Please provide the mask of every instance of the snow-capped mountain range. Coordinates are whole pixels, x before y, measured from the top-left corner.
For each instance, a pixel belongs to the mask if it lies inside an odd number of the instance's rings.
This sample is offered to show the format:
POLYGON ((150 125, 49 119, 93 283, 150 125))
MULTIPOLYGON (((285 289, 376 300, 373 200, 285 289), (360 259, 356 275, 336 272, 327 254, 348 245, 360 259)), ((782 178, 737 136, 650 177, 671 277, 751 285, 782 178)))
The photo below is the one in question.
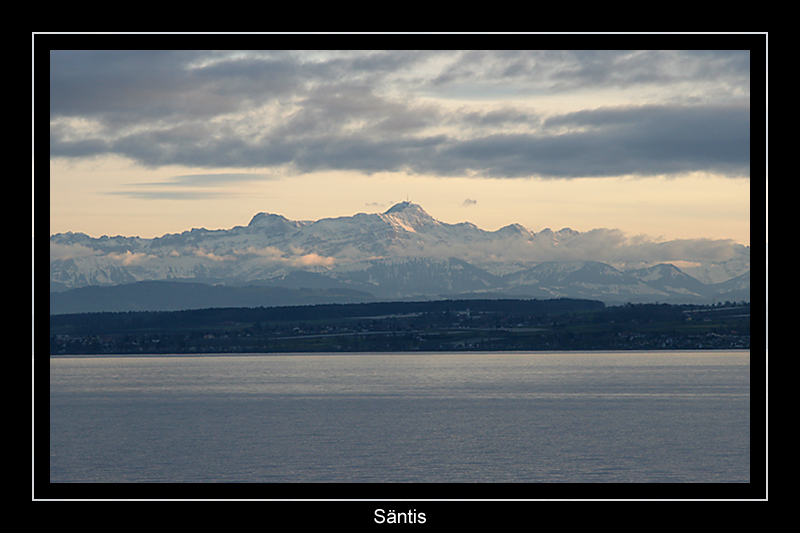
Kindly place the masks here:
POLYGON ((377 298, 434 298, 468 294, 472 297, 572 297, 597 299, 609 302, 709 302, 713 299, 749 300, 750 247, 719 241, 653 243, 626 239, 618 230, 594 230, 583 233, 566 228, 556 232, 547 228, 536 234, 515 223, 490 232, 467 222, 450 224, 436 220, 417 204, 401 202, 385 212, 297 222, 276 214, 257 213, 247 225, 225 230, 196 229, 151 239, 122 236, 93 238, 77 232, 50 236, 50 292, 90 286, 105 286, 157 280, 187 281, 235 286, 252 285, 320 289, 353 289, 370 293, 377 298))

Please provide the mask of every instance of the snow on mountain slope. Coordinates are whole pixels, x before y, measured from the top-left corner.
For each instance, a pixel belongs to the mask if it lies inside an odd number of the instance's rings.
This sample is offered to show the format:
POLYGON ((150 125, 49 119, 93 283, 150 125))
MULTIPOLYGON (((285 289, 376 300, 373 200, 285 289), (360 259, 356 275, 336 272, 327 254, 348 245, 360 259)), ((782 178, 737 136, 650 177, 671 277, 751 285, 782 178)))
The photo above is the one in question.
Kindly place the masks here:
POLYGON ((683 272, 673 265, 669 264, 661 264, 648 268, 628 271, 627 274, 644 282, 651 287, 673 296, 681 295, 687 299, 694 299, 698 301, 706 299, 712 291, 705 284, 683 272))
POLYGON ((607 301, 625 301, 647 299, 655 300, 664 298, 667 294, 644 283, 638 279, 603 263, 588 261, 569 261, 567 262, 544 262, 524 271, 506 276, 509 285, 516 294, 524 294, 545 288, 554 296, 580 298, 597 298, 607 301))
MULTIPOLYGON (((709 287, 669 264, 625 272, 599 261, 591 260, 593 255, 609 255, 608 251, 624 242, 619 230, 594 230, 584 233, 567 228, 534 233, 516 223, 488 232, 468 222, 450 224, 436 220, 417 204, 402 201, 383 213, 368 213, 310 221, 292 221, 279 214, 257 213, 247 225, 224 230, 195 229, 151 239, 121 236, 93 238, 76 232, 50 236, 50 289, 62 290, 85 286, 110 285, 157 280, 181 280, 232 285, 299 282, 294 273, 313 273, 317 282, 368 291, 380 297, 404 297, 469 293, 493 293, 524 294, 539 297, 595 297, 612 301, 629 299, 666 300, 676 296, 690 299, 707 295, 709 287)), ((728 268, 732 277, 749 271, 749 248, 732 259, 706 268, 728 268)))

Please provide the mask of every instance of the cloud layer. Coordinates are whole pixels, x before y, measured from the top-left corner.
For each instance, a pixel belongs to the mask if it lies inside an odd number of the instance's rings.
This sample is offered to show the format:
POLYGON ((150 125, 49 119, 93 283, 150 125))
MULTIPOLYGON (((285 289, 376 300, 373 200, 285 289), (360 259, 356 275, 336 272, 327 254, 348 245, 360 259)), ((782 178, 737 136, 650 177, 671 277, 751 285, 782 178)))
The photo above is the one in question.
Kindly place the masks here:
POLYGON ((326 52, 58 51, 50 51, 50 155, 56 159, 119 155, 148 167, 178 165, 209 169, 209 174, 178 177, 172 185, 206 185, 244 178, 245 173, 209 177, 214 169, 282 169, 296 174, 334 169, 369 173, 398 171, 438 176, 536 177, 559 178, 678 174, 702 171, 737 177, 750 174, 750 52, 589 51, 387 52, 326 52), (526 96, 575 94, 588 88, 643 92, 626 105, 600 105, 575 111, 547 112, 526 103, 526 96))

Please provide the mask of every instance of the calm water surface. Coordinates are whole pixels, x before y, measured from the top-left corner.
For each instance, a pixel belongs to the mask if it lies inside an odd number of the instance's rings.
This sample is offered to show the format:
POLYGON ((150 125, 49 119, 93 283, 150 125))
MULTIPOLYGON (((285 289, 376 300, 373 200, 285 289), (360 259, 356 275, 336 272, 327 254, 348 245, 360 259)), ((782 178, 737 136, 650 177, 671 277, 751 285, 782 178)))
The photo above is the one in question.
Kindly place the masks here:
POLYGON ((303 355, 51 357, 50 362, 50 482, 750 482, 750 352, 731 352, 664 352, 303 355))

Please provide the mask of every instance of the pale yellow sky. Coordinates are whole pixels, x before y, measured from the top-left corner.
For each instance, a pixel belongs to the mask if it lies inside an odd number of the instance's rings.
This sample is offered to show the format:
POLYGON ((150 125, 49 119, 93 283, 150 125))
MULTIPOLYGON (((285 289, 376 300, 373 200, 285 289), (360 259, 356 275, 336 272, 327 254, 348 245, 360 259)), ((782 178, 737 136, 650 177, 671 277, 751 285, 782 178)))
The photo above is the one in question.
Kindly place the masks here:
MULTIPOLYGON (((298 221, 351 215, 361 212, 382 212, 407 197, 438 219, 450 223, 469 221, 488 231, 516 222, 535 232, 548 227, 557 230, 567 226, 580 231, 612 227, 630 235, 644 234, 668 240, 690 238, 732 239, 741 244, 750 245, 750 181, 697 173, 682 177, 545 179, 537 178, 494 179, 458 177, 431 177, 393 173, 318 172, 297 176, 252 172, 261 175, 260 179, 229 182, 224 185, 162 185, 176 176, 210 173, 206 170, 172 166, 150 171, 120 157, 106 157, 101 160, 68 162, 54 159, 50 164, 50 233, 73 231, 96 237, 103 235, 133 235, 153 237, 200 227, 222 229, 245 224, 258 212, 274 212, 298 221)), ((220 169, 213 173, 243 173, 242 169, 220 169)))

